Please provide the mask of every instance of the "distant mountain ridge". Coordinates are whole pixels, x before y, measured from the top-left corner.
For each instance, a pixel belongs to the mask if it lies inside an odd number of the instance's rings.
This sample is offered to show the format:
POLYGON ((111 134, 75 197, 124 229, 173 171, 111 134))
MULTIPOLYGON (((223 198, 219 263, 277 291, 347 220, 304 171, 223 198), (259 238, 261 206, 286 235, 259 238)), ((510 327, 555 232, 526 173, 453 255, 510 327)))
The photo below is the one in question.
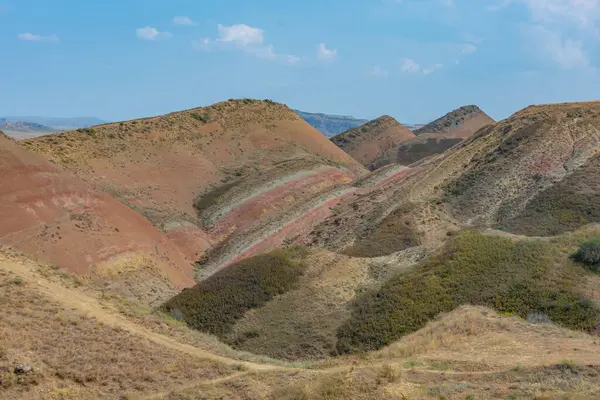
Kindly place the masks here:
POLYGON ((46 126, 58 131, 63 130, 67 130, 81 128, 85 128, 96 125, 103 124, 108 122, 95 117, 73 117, 69 118, 51 117, 29 116, 6 116, 0 118, 1 123, 3 119, 6 122, 23 122, 42 125, 46 126))
POLYGON ((351 129, 363 125, 369 121, 365 119, 359 119, 349 116, 330 115, 321 113, 310 113, 294 109, 292 110, 312 126, 329 138, 351 129))

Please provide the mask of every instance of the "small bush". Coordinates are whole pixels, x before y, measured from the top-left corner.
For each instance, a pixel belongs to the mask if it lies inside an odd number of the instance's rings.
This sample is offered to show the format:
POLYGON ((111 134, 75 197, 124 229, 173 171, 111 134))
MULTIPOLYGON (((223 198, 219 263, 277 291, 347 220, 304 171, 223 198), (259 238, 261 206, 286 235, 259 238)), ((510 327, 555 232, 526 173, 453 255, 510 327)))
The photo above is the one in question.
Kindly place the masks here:
POLYGON ((574 259, 584 264, 596 272, 600 272, 600 238, 594 238, 596 239, 589 240, 582 243, 579 249, 573 256, 574 259))
POLYGON ((195 119, 201 122, 206 123, 208 122, 206 116, 202 116, 196 113, 191 113, 190 116, 195 119))
POLYGON ((292 289, 305 269, 305 265, 291 260, 299 254, 292 249, 282 249, 269 253, 249 258, 226 268, 190 289, 186 289, 168 301, 163 307, 163 311, 181 318, 190 326, 198 330, 216 335, 223 338, 226 334, 230 333, 233 326, 248 310, 261 307, 271 299, 292 289))

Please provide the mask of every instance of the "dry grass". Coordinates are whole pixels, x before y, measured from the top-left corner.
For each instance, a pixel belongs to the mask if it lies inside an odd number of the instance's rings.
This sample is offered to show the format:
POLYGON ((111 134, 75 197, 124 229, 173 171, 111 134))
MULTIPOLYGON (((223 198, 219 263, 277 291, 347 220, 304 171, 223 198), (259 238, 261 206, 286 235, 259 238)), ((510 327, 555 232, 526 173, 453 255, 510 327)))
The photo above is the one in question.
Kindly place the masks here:
POLYGON ((72 310, 46 297, 36 289, 35 284, 3 269, 0 273, 0 296, 2 303, 0 310, 0 335, 2 339, 0 356, 1 384, 0 398, 65 398, 80 399, 115 398, 126 392, 142 394, 153 392, 168 386, 176 386, 192 380, 204 380, 217 378, 232 372, 231 367, 158 346, 146 339, 132 335, 120 329, 103 323, 76 310, 72 310), (22 363, 33 365, 34 373, 19 376, 11 373, 14 366, 22 363))

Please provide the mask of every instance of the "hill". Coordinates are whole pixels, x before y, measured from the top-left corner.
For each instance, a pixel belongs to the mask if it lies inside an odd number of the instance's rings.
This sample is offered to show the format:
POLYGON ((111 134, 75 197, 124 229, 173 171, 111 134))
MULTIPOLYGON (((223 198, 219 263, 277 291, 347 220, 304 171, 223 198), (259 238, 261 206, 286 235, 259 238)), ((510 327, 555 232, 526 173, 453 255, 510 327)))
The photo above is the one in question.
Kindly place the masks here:
POLYGON ((9 122, 23 122, 42 125, 49 127, 56 131, 70 130, 80 128, 85 128, 105 123, 107 122, 94 117, 83 117, 65 118, 51 117, 29 116, 8 116, 0 118, 0 120, 4 119, 9 122))
POLYGON ((298 110, 292 110, 296 113, 312 126, 329 138, 348 130, 362 125, 369 121, 364 119, 358 119, 353 117, 347 116, 329 115, 321 113, 310 113, 298 110))
POLYGON ((577 395, 583 398, 598 397, 599 355, 595 337, 546 323, 536 323, 500 314, 483 307, 463 306, 432 321, 423 328, 379 351, 318 362, 291 364, 235 351, 207 336, 191 331, 180 323, 162 314, 151 313, 122 303, 86 286, 81 286, 48 272, 49 267, 0 249, 0 290, 5 301, 0 311, 0 329, 3 333, 0 356, 0 385, 4 398, 143 399, 270 399, 363 400, 375 398, 389 400, 444 397, 448 399, 485 398, 559 398, 577 395), (32 368, 29 372, 14 373, 19 365, 32 368))
POLYGON ((87 183, 26 149, 3 134, 0 137, 0 170, 3 178, 0 187, 0 245, 10 246, 39 260, 50 263, 71 273, 98 283, 103 282, 117 292, 136 298, 145 303, 159 302, 193 283, 193 273, 190 263, 165 236, 140 215, 104 193, 93 190, 87 183))
POLYGON ((56 130, 50 127, 35 123, 19 121, 15 122, 9 121, 5 119, 0 118, 0 130, 4 131, 8 135, 16 139, 22 139, 35 137, 56 132, 56 130))
POLYGON ((361 126, 342 133, 331 138, 332 142, 365 166, 369 165, 382 154, 394 147, 415 137, 413 133, 393 118, 389 116, 383 116, 361 126))
MULTIPOLYGON (((303 204, 327 188, 346 183, 367 172, 363 167, 325 138, 286 106, 269 101, 245 99, 228 101, 209 106, 146 119, 107 124, 23 141, 25 147, 42 155, 89 182, 95 189, 109 194, 140 213, 170 237, 188 257, 198 261, 208 247, 228 240, 236 257, 240 246, 236 238, 249 243, 259 243, 265 236, 260 226, 269 222, 278 226, 277 217, 289 218, 303 204)), ((294 233, 293 229, 282 236, 281 240, 294 233)), ((265 242, 264 246, 274 246, 265 242)))
POLYGON ((531 106, 490 128, 479 133, 462 147, 449 155, 446 163, 470 153, 468 161, 464 163, 462 173, 445 184, 446 198, 453 207, 455 217, 470 223, 484 224, 501 226, 505 224, 516 232, 526 232, 517 226, 529 225, 525 231, 535 235, 556 233, 577 228, 589 222, 596 222, 597 218, 593 212, 595 187, 594 178, 598 164, 595 156, 600 150, 600 102, 531 106))
POLYGON ((471 136, 479 129, 489 124, 493 124, 495 122, 475 105, 461 107, 426 125, 414 130, 416 137, 382 153, 368 165, 369 169, 374 170, 390 163, 397 163, 403 165, 409 165, 432 155, 442 153, 458 143, 462 140, 471 136))
POLYGON ((446 137, 459 138, 467 138, 471 136, 482 127, 486 125, 495 123, 495 121, 479 108, 475 105, 469 105, 458 108, 435 120, 416 130, 415 133, 418 136, 427 133, 431 133, 442 134, 446 137))

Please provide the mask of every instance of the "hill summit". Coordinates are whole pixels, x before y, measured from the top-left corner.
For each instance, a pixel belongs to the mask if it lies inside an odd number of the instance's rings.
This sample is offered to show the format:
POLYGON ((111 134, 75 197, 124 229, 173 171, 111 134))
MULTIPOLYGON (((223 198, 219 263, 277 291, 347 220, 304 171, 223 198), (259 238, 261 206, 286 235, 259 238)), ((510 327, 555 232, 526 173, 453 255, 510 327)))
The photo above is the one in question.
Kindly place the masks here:
POLYGON ((484 125, 495 123, 495 121, 484 112, 477 105, 467 105, 456 109, 414 131, 414 133, 418 136, 428 133, 434 133, 443 134, 447 137, 464 138, 469 137, 484 125))
POLYGON ((347 131, 331 138, 331 141, 355 159, 364 165, 368 165, 374 161, 378 156, 399 144, 411 139, 415 137, 415 134, 401 124, 391 116, 384 115, 361 126, 347 131))
POLYGON ((454 110, 414 131, 417 136, 411 140, 405 141, 381 154, 368 166, 371 171, 392 163, 397 163, 403 165, 409 165, 435 154, 440 154, 465 139, 470 137, 477 131, 487 125, 495 123, 495 121, 475 105, 467 105, 454 110))

